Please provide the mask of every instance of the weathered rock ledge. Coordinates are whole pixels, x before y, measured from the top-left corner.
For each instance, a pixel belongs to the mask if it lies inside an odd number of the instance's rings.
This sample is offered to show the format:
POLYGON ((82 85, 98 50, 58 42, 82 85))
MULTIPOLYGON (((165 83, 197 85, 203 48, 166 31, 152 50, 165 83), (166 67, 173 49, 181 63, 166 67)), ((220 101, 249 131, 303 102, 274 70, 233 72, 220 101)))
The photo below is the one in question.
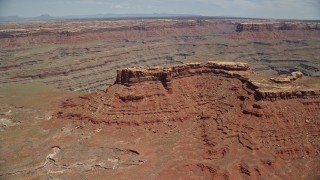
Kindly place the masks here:
POLYGON ((258 99, 265 100, 269 100, 286 99, 305 98, 315 98, 320 97, 320 90, 318 89, 287 89, 273 90, 275 89, 269 90, 261 89, 257 89, 255 93, 258 98, 258 99))
MULTIPOLYGON (((272 101, 282 99, 292 99, 301 98, 305 99, 310 98, 319 98, 320 96, 320 90, 319 86, 314 85, 310 87, 306 86, 305 82, 295 83, 297 84, 292 84, 292 80, 291 79, 291 84, 283 83, 282 81, 280 82, 275 81, 272 79, 268 82, 263 81, 262 79, 259 83, 259 81, 253 81, 249 78, 247 82, 246 82, 249 88, 253 90, 254 90, 255 96, 257 100, 267 100, 272 101)), ((293 76, 288 76, 291 77, 293 76)))
POLYGON ((249 68, 248 64, 244 63, 226 62, 216 62, 210 61, 204 64, 198 63, 189 63, 177 65, 173 65, 168 67, 134 67, 122 69, 117 71, 116 83, 128 85, 129 84, 138 83, 148 81, 160 81, 163 83, 167 83, 171 81, 171 79, 191 75, 208 73, 225 74, 234 75, 233 71, 247 71, 249 68))
POLYGON ((270 78, 270 80, 276 83, 289 83, 298 79, 299 78, 303 77, 303 73, 299 71, 295 72, 293 72, 288 76, 284 78, 270 78))
MULTIPOLYGON (((216 62, 210 61, 206 63, 189 63, 177 65, 173 65, 168 67, 132 67, 118 70, 117 73, 116 84, 122 84, 127 86, 148 81, 160 81, 170 94, 173 92, 171 85, 172 79, 196 75, 209 74, 214 74, 237 78, 246 83, 248 88, 254 92, 257 100, 273 100, 282 99, 305 98, 309 98, 320 97, 320 88, 304 88, 300 86, 294 86, 289 83, 303 76, 303 74, 299 72, 295 72, 287 76, 288 82, 284 83, 281 81, 277 81, 282 78, 271 79, 266 82, 252 81, 250 76, 256 76, 249 71, 249 66, 247 63, 235 62, 216 62)), ((141 99, 141 97, 135 97, 123 97, 123 99, 141 99)))

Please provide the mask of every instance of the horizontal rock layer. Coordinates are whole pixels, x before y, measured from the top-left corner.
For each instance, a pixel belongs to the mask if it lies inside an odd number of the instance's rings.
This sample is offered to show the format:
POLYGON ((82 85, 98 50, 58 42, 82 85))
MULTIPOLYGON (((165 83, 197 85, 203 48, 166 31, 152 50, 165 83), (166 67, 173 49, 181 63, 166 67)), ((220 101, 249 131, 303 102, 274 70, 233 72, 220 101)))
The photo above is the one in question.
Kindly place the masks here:
POLYGON ((122 69, 117 71, 116 83, 125 84, 129 84, 147 81, 161 81, 162 83, 166 83, 170 82, 172 78, 182 77, 195 74, 212 73, 233 74, 225 71, 247 71, 249 68, 248 64, 244 63, 224 62, 216 62, 210 61, 202 64, 200 63, 190 63, 178 65, 173 65, 169 67, 135 67, 122 69))
POLYGON ((308 23, 301 23, 303 22, 297 23, 293 23, 287 22, 283 23, 279 22, 270 22, 272 23, 267 22, 265 23, 238 23, 236 27, 236 32, 250 31, 255 32, 264 31, 268 31, 287 30, 311 30, 320 31, 320 23, 312 23, 314 24, 308 23))
MULTIPOLYGON (((282 99, 305 98, 309 98, 320 97, 320 89, 314 88, 298 88, 291 86, 287 87, 283 87, 282 82, 274 81, 282 78, 271 78, 269 82, 265 83, 254 82, 250 80, 250 77, 247 77, 246 73, 242 73, 249 70, 249 65, 246 63, 224 62, 216 62, 210 61, 206 63, 190 63, 178 65, 174 65, 167 67, 134 67, 122 69, 117 71, 116 84, 131 85, 136 83, 140 83, 148 81, 160 81, 163 85, 169 92, 173 91, 171 84, 172 79, 191 76, 198 75, 209 74, 213 74, 224 75, 230 77, 238 78, 246 83, 249 88, 254 91, 255 97, 259 100, 273 100, 282 99), (274 86, 274 82, 277 86, 277 88, 271 88, 274 86), (271 87, 266 89, 267 86, 271 87)), ((304 75, 300 72, 292 72, 288 77, 288 84, 292 81, 302 77, 304 75)), ((125 100, 130 99, 136 99, 134 100, 143 99, 139 96, 135 97, 135 96, 131 95, 121 98, 125 100)))
MULTIPOLYGON (((320 77, 320 69, 319 65, 320 57, 320 31, 308 30, 292 30, 252 32, 248 31, 236 32, 236 27, 238 23, 250 22, 254 24, 270 22, 264 20, 200 19, 155 19, 141 20, 134 19, 130 20, 94 20, 59 22, 55 22, 0 24, 0 31, 3 35, 0 39, 0 86, 13 83, 19 83, 40 82, 61 89, 75 91, 91 91, 104 90, 116 80, 116 69, 134 66, 166 66, 170 64, 177 64, 183 62, 205 61, 218 59, 236 62, 245 62, 250 63, 251 69, 276 74, 288 74, 294 71, 300 71, 306 76, 320 77)), ((307 23, 313 26, 318 22, 311 22, 295 21, 296 24, 307 23)))
POLYGON ((289 76, 282 78, 270 78, 270 80, 276 83, 289 83, 298 79, 299 78, 303 77, 303 73, 302 73, 299 71, 295 72, 292 72, 289 76))
POLYGON ((303 98, 311 98, 320 97, 320 90, 318 89, 311 89, 293 90, 265 90, 257 89, 256 92, 257 97, 261 99, 268 100, 284 99, 303 98))

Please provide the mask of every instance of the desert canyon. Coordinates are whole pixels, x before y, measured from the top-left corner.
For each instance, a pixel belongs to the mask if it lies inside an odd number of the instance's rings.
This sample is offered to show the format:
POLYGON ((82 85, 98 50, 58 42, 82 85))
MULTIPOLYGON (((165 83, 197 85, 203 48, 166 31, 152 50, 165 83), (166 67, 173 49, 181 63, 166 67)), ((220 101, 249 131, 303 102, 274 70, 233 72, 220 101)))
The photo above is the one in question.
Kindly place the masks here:
POLYGON ((320 21, 295 21, 252 19, 192 18, 78 20, 0 24, 0 179, 226 179, 320 179, 320 21))

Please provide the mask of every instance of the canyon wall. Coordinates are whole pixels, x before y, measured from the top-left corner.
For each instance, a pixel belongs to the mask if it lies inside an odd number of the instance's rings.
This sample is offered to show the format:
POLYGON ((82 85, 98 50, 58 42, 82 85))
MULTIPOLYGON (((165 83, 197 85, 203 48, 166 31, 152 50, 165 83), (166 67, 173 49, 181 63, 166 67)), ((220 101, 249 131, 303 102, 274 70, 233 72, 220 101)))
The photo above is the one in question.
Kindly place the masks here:
POLYGON ((290 22, 276 21, 280 23, 290 24, 291 29, 301 23, 305 25, 305 30, 262 30, 262 24, 267 24, 265 29, 272 29, 269 20, 227 19, 132 19, 128 20, 92 20, 57 22, 58 21, 23 23, 0 24, 0 86, 12 83, 21 83, 40 82, 61 89, 71 91, 94 91, 103 90, 114 83, 116 76, 116 69, 137 66, 167 66, 171 64, 177 64, 193 62, 206 62, 210 60, 241 62, 249 63, 254 71, 262 71, 274 74, 288 74, 295 71, 300 71, 306 76, 320 77, 320 69, 319 65, 320 57, 320 31, 311 29, 320 26, 315 22, 308 22, 304 21, 290 22), (258 31, 248 31, 236 32, 237 26, 241 29, 239 24, 243 25, 243 30, 246 23, 257 25, 258 31))
POLYGON ((251 21, 235 23, 235 32, 227 36, 232 39, 249 39, 260 40, 258 39, 268 40, 298 38, 302 38, 306 39, 317 38, 320 36, 320 22, 296 21, 288 21, 286 22, 282 21, 278 21, 258 20, 256 21, 251 21))
POLYGON ((168 36, 175 36, 188 34, 189 35, 207 34, 213 31, 216 32, 231 32, 234 27, 235 26, 226 20, 201 20, 189 19, 185 20, 169 19, 165 20, 151 19, 144 19, 142 20, 122 20, 112 21, 108 20, 76 21, 59 22, 54 21, 49 23, 34 23, 26 24, 22 23, 6 25, 4 24, 0 24, 0 47, 2 48, 23 47, 27 45, 52 44, 59 44, 82 43, 90 41, 98 41, 104 39, 108 41, 115 42, 122 40, 131 41, 136 40, 140 40, 143 38, 149 38, 161 36, 163 37, 168 36))
POLYGON ((255 22, 251 23, 238 23, 236 26, 236 32, 250 31, 251 32, 271 31, 278 31, 285 30, 283 31, 300 30, 305 30, 316 31, 320 31, 320 23, 307 23, 301 22, 297 23, 291 22, 293 23, 287 22, 282 22, 284 23, 278 22, 268 22, 262 23, 264 22, 258 23, 253 23, 255 22))
POLYGON ((142 82, 147 81, 153 81, 157 80, 164 81, 170 81, 172 78, 181 77, 194 74, 209 73, 222 73, 231 74, 226 71, 246 71, 250 68, 247 63, 222 62, 216 62, 211 61, 202 64, 200 63, 189 63, 178 65, 174 65, 167 67, 134 67, 117 70, 117 74, 116 83, 126 84, 142 82), (226 70, 224 71, 218 71, 220 70, 226 70))
POLYGON ((248 64, 244 63, 224 62, 216 62, 211 61, 202 64, 200 63, 190 63, 178 65, 174 65, 167 67, 135 67, 122 69, 117 71, 116 83, 124 84, 128 85, 134 83, 139 83, 147 81, 161 81, 165 88, 171 91, 172 90, 170 84, 171 79, 176 78, 184 77, 194 75, 205 74, 209 73, 218 74, 222 74, 232 76, 236 76, 236 72, 235 74, 234 71, 247 71, 249 68, 248 64))

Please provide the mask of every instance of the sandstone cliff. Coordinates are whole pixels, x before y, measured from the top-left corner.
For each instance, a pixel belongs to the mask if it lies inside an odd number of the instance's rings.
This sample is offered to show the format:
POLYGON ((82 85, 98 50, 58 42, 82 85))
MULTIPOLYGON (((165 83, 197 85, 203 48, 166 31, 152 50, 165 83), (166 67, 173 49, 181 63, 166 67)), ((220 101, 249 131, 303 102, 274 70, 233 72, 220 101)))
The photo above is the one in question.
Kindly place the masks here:
POLYGON ((270 78, 270 80, 276 83, 289 83, 298 79, 299 78, 303 77, 303 73, 299 71, 295 72, 292 72, 289 76, 282 78, 270 78))
MULTIPOLYGON (((246 83, 250 90, 254 91, 256 99, 261 100, 293 99, 294 98, 312 98, 320 96, 320 89, 315 88, 295 86, 288 84, 304 76, 301 72, 294 72, 284 78, 270 78, 270 81, 265 82, 253 81, 249 79, 256 75, 252 74, 250 75, 248 63, 234 62, 218 62, 210 61, 206 63, 190 63, 177 65, 173 65, 168 67, 134 67, 117 70, 116 84, 122 84, 127 86, 148 81, 160 81, 166 90, 170 93, 174 91, 171 85, 171 81, 174 79, 191 76, 198 75, 212 74, 225 76, 239 79, 245 83, 246 83)), ((138 97, 126 96, 121 98, 125 100, 129 99, 134 100, 142 99, 144 97, 136 96, 138 97)))
POLYGON ((236 25, 236 32, 241 32, 246 31, 255 32, 272 31, 276 31, 280 30, 280 31, 303 30, 310 30, 319 31, 320 29, 320 24, 318 23, 305 23, 301 22, 297 23, 293 22, 289 23, 290 22, 283 22, 285 23, 277 22, 256 23, 252 22, 254 23, 240 23, 236 25))
POLYGON ((257 89, 256 92, 257 97, 264 100, 270 100, 285 99, 304 98, 313 98, 320 97, 320 90, 318 89, 303 89, 299 90, 293 89, 295 90, 289 89, 271 90, 257 89))
POLYGON ((124 84, 129 85, 129 84, 138 83, 146 81, 161 81, 165 87, 170 89, 169 85, 171 80, 171 79, 194 75, 197 74, 204 74, 209 73, 218 74, 222 74, 234 76, 236 74, 232 71, 245 71, 249 69, 249 65, 245 63, 223 62, 216 62, 210 61, 204 64, 196 63, 191 63, 178 65, 174 65, 167 67, 135 67, 122 69, 117 71, 116 83, 124 84))

